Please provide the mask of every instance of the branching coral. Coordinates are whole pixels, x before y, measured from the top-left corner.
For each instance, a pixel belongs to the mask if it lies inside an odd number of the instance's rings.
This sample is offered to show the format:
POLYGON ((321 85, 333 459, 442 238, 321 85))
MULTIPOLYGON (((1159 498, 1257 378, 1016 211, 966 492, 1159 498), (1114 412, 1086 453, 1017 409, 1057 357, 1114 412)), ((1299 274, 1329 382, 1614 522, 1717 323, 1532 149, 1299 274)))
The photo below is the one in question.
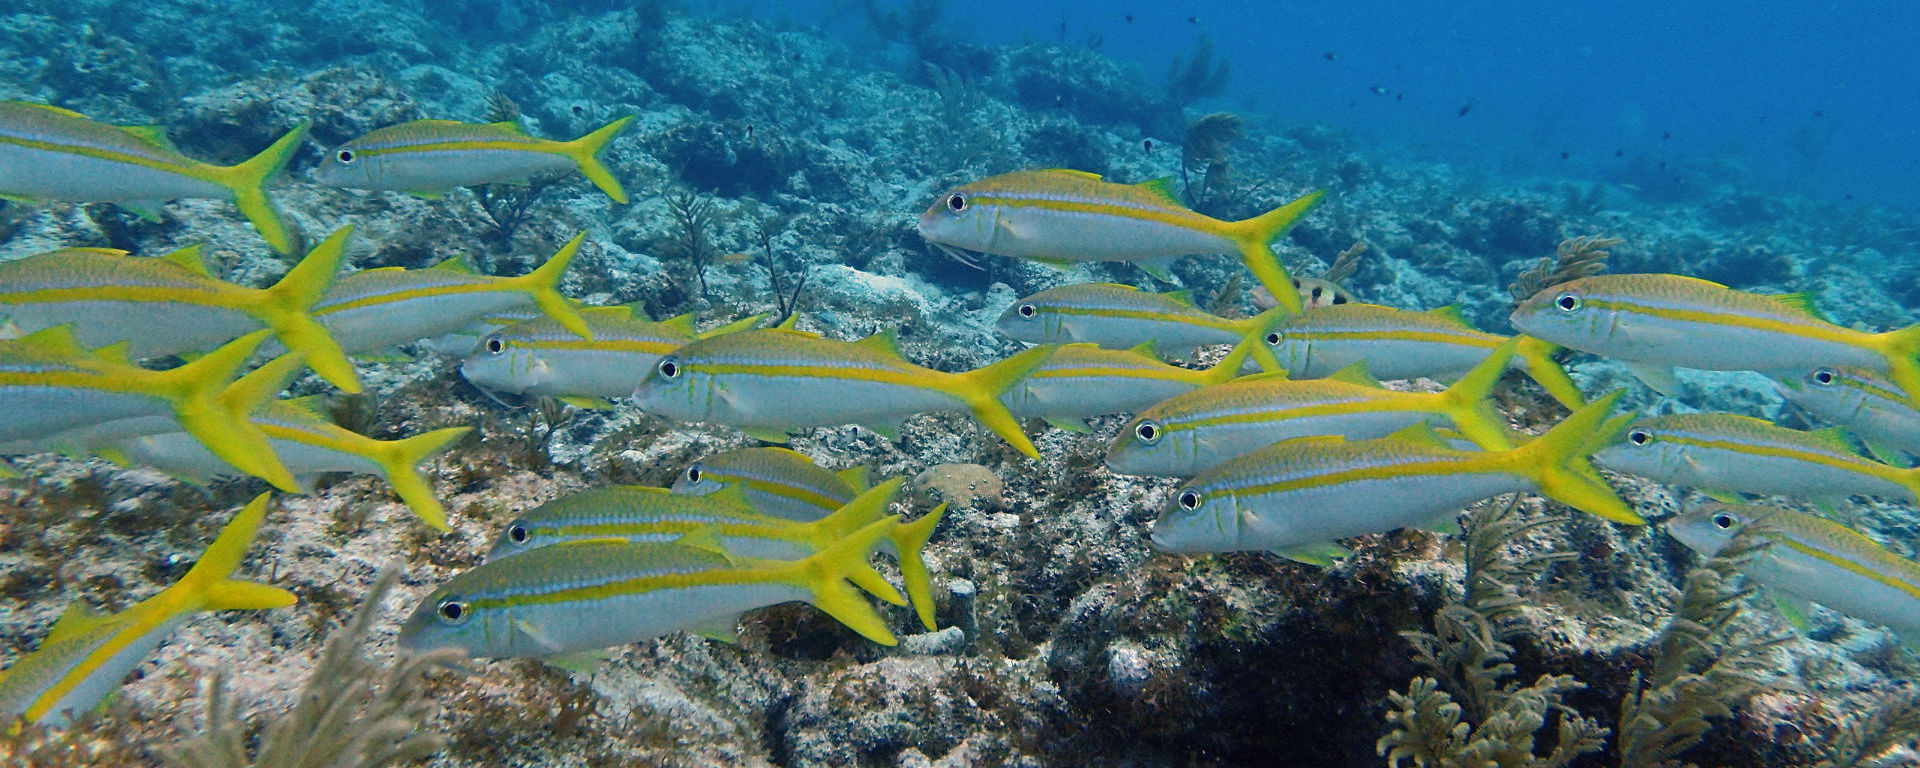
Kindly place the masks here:
POLYGON ((1341 285, 1356 273, 1365 253, 1369 248, 1369 244, 1363 239, 1357 239, 1352 245, 1338 254, 1326 271, 1319 277, 1328 282, 1341 285))
MULTIPOLYGON (((510 248, 513 235, 530 217, 530 211, 542 194, 566 174, 542 174, 526 179, 524 183, 491 183, 477 186, 473 188, 480 206, 491 222, 500 245, 510 248)), ((494 91, 487 98, 487 122, 518 122, 521 116, 519 106, 502 92, 494 91)))
POLYGON ((790 292, 784 287, 782 276, 783 271, 775 254, 772 244, 772 230, 785 224, 780 219, 770 219, 760 222, 758 230, 769 278, 770 289, 776 301, 778 312, 773 321, 776 325, 783 322, 795 312, 809 275, 808 271, 802 270, 798 279, 792 287, 790 292))
POLYGON ((1555 257, 1541 259, 1518 275, 1508 288, 1516 305, 1552 286, 1604 272, 1611 248, 1624 244, 1625 239, 1597 236, 1586 236, 1561 240, 1555 257))
POLYGON ((1214 48, 1210 35, 1203 32, 1190 53, 1183 57, 1176 57, 1171 65, 1168 81, 1168 96, 1175 106, 1183 107, 1200 99, 1218 95, 1224 91, 1231 74, 1230 59, 1224 58, 1215 61, 1214 48))
POLYGON ((981 122, 990 101, 986 94, 954 70, 928 62, 925 66, 927 77, 937 97, 939 133, 931 139, 929 156, 937 159, 941 170, 956 169, 985 158, 1002 139, 993 125, 981 122))
POLYGON ((444 650, 406 657, 387 671, 364 659, 363 650, 369 628, 399 573, 390 570, 376 581, 360 611, 331 638, 292 711, 266 727, 262 745, 253 759, 247 757, 248 727, 238 716, 238 705, 228 700, 223 678, 217 674, 208 685, 206 732, 181 744, 169 755, 171 762, 183 768, 369 768, 416 760, 441 750, 446 738, 438 733, 421 733, 418 729, 429 708, 421 679, 427 671, 457 661, 458 653, 444 650), (386 677, 385 688, 376 687, 376 678, 386 677))
POLYGON ((1182 176, 1189 203, 1197 207, 1204 205, 1204 199, 1210 191, 1225 187, 1229 182, 1232 162, 1227 148, 1245 135, 1244 118, 1229 112, 1215 112, 1200 117, 1187 126, 1183 148, 1182 176), (1195 194, 1189 175, 1195 173, 1203 174, 1199 195, 1195 194))
POLYGON ((1887 694, 1867 715, 1846 723, 1830 746, 1828 755, 1814 768, 1851 768, 1872 762, 1898 747, 1911 745, 1920 739, 1920 691, 1908 689, 1887 694))
POLYGON ((703 296, 710 296, 706 278, 706 269, 720 255, 710 239, 710 233, 717 221, 710 201, 689 191, 679 191, 665 196, 665 201, 679 228, 678 237, 667 241, 662 250, 687 262, 693 268, 703 296))

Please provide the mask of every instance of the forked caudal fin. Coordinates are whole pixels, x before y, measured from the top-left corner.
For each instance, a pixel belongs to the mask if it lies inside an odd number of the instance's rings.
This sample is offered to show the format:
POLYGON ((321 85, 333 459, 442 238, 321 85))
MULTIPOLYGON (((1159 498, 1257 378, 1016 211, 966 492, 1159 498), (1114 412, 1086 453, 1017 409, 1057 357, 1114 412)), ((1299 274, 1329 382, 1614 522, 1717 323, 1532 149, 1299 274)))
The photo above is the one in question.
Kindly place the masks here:
POLYGON ((1031 348, 988 366, 970 372, 952 375, 960 382, 951 393, 968 404, 976 420, 1000 436, 1022 454, 1036 460, 1040 458, 1037 450, 1021 429, 1018 421, 1000 400, 1000 395, 1023 379, 1053 355, 1059 345, 1045 345, 1031 348))
MULTIPOLYGON (((903 483, 905 478, 895 478, 865 491, 836 511, 807 525, 817 545, 823 551, 883 517, 889 504, 903 483)), ((896 605, 906 605, 906 599, 876 571, 856 569, 847 574, 846 578, 880 599, 896 605)))
POLYGON ((1889 379, 1908 396, 1911 405, 1920 409, 1920 359, 1920 328, 1920 324, 1898 330, 1875 335, 1876 349, 1887 359, 1889 379))
POLYGON ((1493 406, 1491 393, 1506 371, 1519 342, 1511 339, 1499 346, 1490 355, 1440 395, 1449 418, 1461 434, 1484 450, 1493 451, 1511 450, 1513 446, 1503 418, 1493 406))
POLYGON ((1256 278, 1288 313, 1297 314, 1303 311, 1303 303, 1289 275, 1272 250, 1272 244, 1289 231, 1325 194, 1325 190, 1317 190, 1255 218, 1231 223, 1231 235, 1239 246, 1244 263, 1256 278))
POLYGON ((948 508, 944 503, 914 522, 898 524, 888 536, 897 557, 907 595, 923 625, 930 631, 937 630, 934 620, 934 603, 929 572, 923 558, 923 549, 948 508))
POLYGON ((617 203, 624 204, 629 202, 628 196, 619 182, 597 156, 611 140, 637 117, 631 115, 616 120, 582 137, 566 143, 567 153, 576 163, 583 175, 617 203))
POLYGON ((345 246, 353 227, 347 226, 337 230, 316 246, 277 283, 264 292, 264 299, 258 307, 261 320, 273 329, 278 338, 287 349, 301 354, 319 376, 349 394, 359 394, 361 386, 353 363, 327 330, 310 315, 310 308, 322 298, 337 276, 346 251, 345 246))
POLYGON ((397 496, 419 517, 434 528, 444 531, 451 530, 443 507, 433 492, 431 486, 419 472, 417 466, 472 430, 469 426, 435 430, 401 440, 372 442, 379 447, 378 455, 366 457, 379 465, 385 477, 397 496))
POLYGON ((189 610, 249 610, 285 607, 297 603, 297 598, 286 590, 258 583, 230 578, 241 564, 263 520, 271 493, 263 493, 243 508, 225 527, 189 572, 169 590, 181 590, 195 597, 183 607, 189 610))
MULTIPOLYGON (((293 493, 300 492, 298 484, 274 452, 265 433, 248 418, 257 403, 253 397, 225 393, 237 370, 273 331, 262 329, 227 344, 185 365, 156 374, 182 428, 206 446, 210 452, 240 471, 266 480, 280 489, 293 493)), ((264 385, 252 391, 265 391, 264 385)))
POLYGON ((810 603, 868 639, 884 645, 894 645, 898 642, 883 619, 848 580, 854 573, 880 578, 868 560, 869 554, 879 540, 894 528, 899 520, 899 516, 887 516, 846 537, 832 546, 794 564, 792 582, 811 591, 810 603))
POLYGON ((580 338, 591 341, 594 335, 572 302, 559 292, 558 287, 563 276, 584 242, 587 232, 582 230, 544 264, 532 272, 515 280, 543 313, 580 338))
POLYGON ((1631 509, 1599 475, 1590 462, 1589 455, 1595 443, 1595 434, 1610 422, 1614 407, 1624 394, 1624 390, 1617 390, 1581 408, 1540 437, 1508 453, 1515 465, 1513 470, 1534 480, 1542 495, 1564 504, 1612 521, 1644 526, 1646 521, 1631 509))
POLYGON ((237 165, 222 168, 216 180, 232 191, 236 205, 275 251, 291 254, 295 248, 295 239, 265 191, 265 185, 282 171, 306 138, 310 125, 303 122, 257 155, 237 165))
POLYGON ((1514 355, 1524 361, 1526 373, 1557 401, 1570 410, 1577 410, 1586 403, 1585 396, 1552 355, 1561 348, 1551 343, 1523 334, 1513 338, 1520 339, 1514 355))

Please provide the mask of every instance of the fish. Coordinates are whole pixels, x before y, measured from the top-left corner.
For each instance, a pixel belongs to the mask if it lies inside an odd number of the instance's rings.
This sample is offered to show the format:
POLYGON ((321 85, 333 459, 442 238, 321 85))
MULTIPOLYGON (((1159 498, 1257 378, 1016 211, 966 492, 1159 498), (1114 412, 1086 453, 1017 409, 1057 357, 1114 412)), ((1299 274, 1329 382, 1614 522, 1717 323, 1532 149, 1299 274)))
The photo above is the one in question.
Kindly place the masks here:
MULTIPOLYGON (((319 475, 332 472, 378 475, 386 480, 398 496, 419 518, 440 531, 451 530, 445 511, 416 467, 471 431, 471 427, 442 428, 399 440, 378 440, 350 431, 315 413, 301 400, 269 400, 249 413, 249 420, 268 437, 272 449, 308 493, 319 475)), ((121 461, 158 468, 172 476, 204 484, 216 477, 235 475, 238 471, 185 432, 172 432, 135 437, 122 441, 113 449, 121 461)))
MULTIPOLYGON (((1276 307, 1249 319, 1228 319, 1193 307, 1187 292, 1155 293, 1122 284, 1091 283, 1060 286, 1022 298, 1002 312, 995 322, 997 332, 1030 344, 1071 343, 1093 343, 1109 349, 1130 349, 1148 343, 1179 358, 1189 358, 1198 347, 1237 344, 1247 337, 1264 332, 1288 313, 1276 307)), ((1272 370, 1278 369, 1267 350, 1255 349, 1253 359, 1272 370)))
POLYGON ((1250 350, 1259 346, 1259 339, 1250 337, 1238 344, 1227 356, 1208 369, 1183 368, 1162 363, 1149 343, 1132 350, 1107 350, 1091 344, 1069 344, 1058 347, 1058 351, 1002 395, 1001 400, 1018 418, 1041 418, 1054 427, 1083 434, 1091 432, 1085 418, 1116 413, 1133 413, 1174 396, 1233 379, 1250 350))
POLYGON ((632 398, 642 410, 683 421, 706 421, 732 426, 769 442, 785 442, 788 429, 857 423, 892 439, 904 419, 919 412, 970 411, 974 418, 1031 459, 1039 454, 999 397, 1056 352, 1054 346, 1034 347, 980 369, 963 373, 948 373, 918 366, 901 358, 890 329, 856 342, 829 339, 805 332, 777 328, 746 331, 697 340, 661 359, 647 378, 638 383, 632 398))
MULTIPOLYGON (((573 494, 546 503, 509 523, 486 558, 488 562, 569 541, 611 537, 637 542, 670 542, 705 530, 729 556, 794 561, 823 550, 880 517, 904 480, 895 478, 865 491, 840 508, 817 520, 804 522, 768 516, 752 508, 741 488, 732 486, 709 495, 677 494, 668 489, 633 486, 604 487, 573 494)), ((878 548, 898 558, 907 594, 929 630, 934 629, 931 582, 921 552, 945 512, 945 505, 911 523, 901 523, 887 532, 878 548)), ((900 594, 876 574, 855 572, 848 579, 881 599, 901 604, 900 594)))
MULTIPOLYGON (((70 326, 55 326, 14 340, 0 341, 0 401, 9 405, 0 411, 0 445, 50 438, 79 428, 121 420, 153 416, 169 416, 216 455, 244 473, 262 478, 282 490, 297 492, 298 484, 273 452, 266 434, 245 418, 257 400, 223 395, 237 371, 273 332, 265 328, 246 335, 177 368, 157 372, 134 365, 117 346, 87 351, 74 337, 70 326)), ((262 400, 278 393, 279 388, 251 395, 262 400)))
MULTIPOLYGON (((1285 318, 1269 329, 1264 337, 1277 366, 1299 379, 1325 377, 1356 362, 1365 360, 1372 375, 1384 381, 1425 377, 1443 380, 1455 378, 1479 363, 1510 338, 1477 330, 1461 316, 1457 307, 1449 306, 1427 311, 1412 311, 1371 304, 1350 303, 1327 307, 1285 318)), ((1585 403, 1584 396, 1552 356, 1559 347, 1532 337, 1519 336, 1512 363, 1541 385, 1554 399, 1572 411, 1585 403)))
POLYGON ((596 155, 636 118, 627 115, 573 141, 554 141, 530 136, 517 121, 478 124, 441 120, 418 120, 377 129, 332 149, 314 172, 315 179, 330 186, 427 194, 441 193, 458 187, 498 182, 524 182, 532 176, 577 170, 618 204, 627 204, 629 198, 616 178, 596 155))
POLYGON ((416 652, 455 647, 476 658, 550 657, 637 642, 678 631, 696 631, 730 637, 741 612, 796 600, 810 603, 873 642, 890 646, 898 642, 884 620, 848 581, 849 576, 878 577, 867 560, 870 549, 898 523, 898 517, 888 515, 821 551, 802 560, 765 560, 731 556, 712 542, 711 534, 686 537, 672 543, 633 543, 616 537, 567 542, 486 563, 457 575, 435 590, 412 611, 398 633, 400 647, 416 652))
POLYGON ((0 717, 32 724, 63 726, 97 708, 179 625, 201 611, 270 610, 295 605, 297 598, 286 590, 256 582, 233 579, 264 518, 270 494, 261 494, 244 507, 223 529, 191 569, 177 583, 117 614, 99 615, 77 602, 65 612, 36 650, 19 658, 13 665, 0 673, 0 717))
POLYGON ((262 290, 218 280, 200 258, 200 245, 180 249, 159 258, 132 257, 115 248, 68 248, 0 263, 0 310, 25 332, 69 324, 78 342, 91 349, 125 341, 127 354, 135 359, 204 351, 263 327, 271 328, 283 345, 302 354, 308 365, 329 382, 349 393, 359 393, 360 383, 352 361, 308 311, 331 286, 340 267, 352 227, 341 227, 317 245, 274 286, 262 290))
POLYGON ((805 455, 784 447, 756 447, 737 449, 705 457, 690 464, 680 472, 671 488, 674 493, 698 495, 712 494, 728 487, 740 487, 748 505, 765 515, 804 522, 816 520, 844 506, 869 486, 866 467, 858 466, 839 472, 823 469, 805 455))
POLYGON ((379 268, 359 271, 341 277, 312 310, 313 317, 330 332, 340 347, 350 353, 367 352, 461 330, 476 320, 528 304, 536 305, 542 312, 582 339, 592 340, 592 332, 571 301, 557 291, 559 282, 587 236, 582 230, 543 265, 524 276, 508 278, 476 274, 456 257, 427 269, 379 268))
POLYGON ((585 308, 579 313, 593 337, 583 339, 553 319, 543 317, 511 325, 487 335, 461 365, 462 376, 483 389, 521 394, 554 396, 585 405, 601 405, 593 399, 630 396, 636 382, 646 377, 662 357, 699 338, 740 331, 757 326, 767 315, 756 315, 703 332, 695 331, 691 314, 654 322, 638 315, 631 306, 585 308))
POLYGON ((1417 423, 1450 422, 1486 451, 1505 451, 1514 447, 1502 417, 1493 409, 1489 396, 1505 371, 1517 340, 1508 340, 1445 392, 1433 393, 1387 390, 1368 374, 1364 360, 1323 379, 1291 380, 1281 374, 1261 374, 1199 389, 1167 399, 1143 411, 1120 431, 1104 459, 1109 469, 1119 474, 1188 477, 1279 441, 1317 435, 1337 435, 1352 441, 1384 437, 1417 423))
POLYGON ((98 122, 70 110, 31 102, 0 101, 0 195, 24 200, 115 203, 151 219, 160 204, 178 198, 231 199, 275 251, 293 253, 297 238, 287 227, 263 187, 279 175, 305 140, 310 126, 304 122, 285 134, 259 154, 234 166, 217 166, 194 160, 179 152, 159 126, 125 127, 98 122))
POLYGON ((1577 279, 1548 289, 1520 304, 1511 317, 1513 325, 1528 334, 1560 346, 1627 362, 1637 376, 1657 390, 1670 395, 1678 389, 1669 369, 1679 367, 1707 370, 1799 371, 1822 367, 1861 367, 1887 374, 1916 405, 1920 405, 1920 325, 1884 333, 1870 333, 1832 324, 1820 316, 1807 294, 1766 295, 1744 292, 1705 280, 1669 274, 1609 274, 1577 279))
POLYGON ((1739 568, 1751 581, 1802 599, 1812 601, 1863 621, 1890 627, 1909 645, 1920 639, 1920 564, 1896 554, 1851 528, 1823 518, 1774 507, 1701 505, 1664 523, 1667 533, 1705 557, 1718 556, 1737 536, 1750 531, 1769 546, 1739 568))
POLYGON ((1271 244, 1287 233, 1326 193, 1316 190, 1253 219, 1226 222, 1189 210, 1174 195, 1169 178, 1137 184, 1108 183, 1097 174, 1065 169, 1003 173, 949 190, 920 217, 917 231, 929 242, 957 257, 960 251, 972 251, 1065 266, 1074 262, 1115 261, 1133 263, 1162 281, 1172 281, 1167 262, 1186 255, 1238 254, 1252 273, 1290 314, 1302 311, 1302 303, 1286 271, 1272 252, 1271 244))
POLYGON ((1840 426, 1862 441, 1872 455, 1886 463, 1911 466, 1915 455, 1920 455, 1920 412, 1903 392, 1880 374, 1864 368, 1822 366, 1796 376, 1775 374, 1784 397, 1816 417, 1840 426))
POLYGON ((1636 420, 1628 429, 1610 436, 1615 441, 1595 453, 1593 458, 1607 468, 1665 483, 1699 488, 1721 494, 1744 493, 1787 496, 1825 501, 1856 494, 1920 501, 1920 471, 1891 467, 1855 453, 1844 432, 1837 429, 1808 432, 1782 427, 1761 419, 1729 413, 1697 413, 1647 417, 1636 420))
MULTIPOLYGON (((1342 304, 1353 303, 1354 299, 1351 293, 1338 284, 1321 278, 1296 276, 1291 281, 1300 296, 1305 309, 1315 309, 1342 304)), ((1263 286, 1255 289, 1251 296, 1255 307, 1273 306, 1278 303, 1263 286)))
POLYGON ((1269 551, 1303 562, 1325 565, 1337 539, 1410 527, 1450 529, 1461 508, 1506 493, 1536 492, 1561 503, 1613 521, 1638 525, 1646 522, 1615 494, 1586 459, 1595 433, 1618 421, 1610 416, 1623 391, 1616 391, 1581 408, 1543 435, 1508 452, 1461 451, 1448 447, 1423 422, 1384 438, 1349 442, 1337 436, 1306 437, 1280 442, 1224 462, 1182 485, 1155 522, 1150 539, 1161 550, 1178 553, 1269 551))

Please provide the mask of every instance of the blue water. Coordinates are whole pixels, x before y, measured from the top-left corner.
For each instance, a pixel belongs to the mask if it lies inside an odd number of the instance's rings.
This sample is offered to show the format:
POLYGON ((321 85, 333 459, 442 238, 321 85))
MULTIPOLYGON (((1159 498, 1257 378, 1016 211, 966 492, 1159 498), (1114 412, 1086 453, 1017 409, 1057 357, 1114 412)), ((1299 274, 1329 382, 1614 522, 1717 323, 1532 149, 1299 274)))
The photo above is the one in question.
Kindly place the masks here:
MULTIPOLYGON (((1319 122, 1374 142, 1408 147, 1474 169, 1634 184, 1676 163, 1707 161, 1743 169, 1753 189, 1810 193, 1840 200, 1910 206, 1920 203, 1920 34, 1920 10, 1908 3, 1566 2, 1401 3, 1376 0, 1298 3, 1203 2, 1083 4, 1058 0, 992 1, 945 8, 939 30, 957 39, 992 44, 1030 41, 1093 45, 1114 58, 1140 65, 1144 76, 1155 81, 1205 33, 1233 66, 1227 93, 1211 105, 1268 115, 1284 124, 1319 122)), ((778 11, 796 20, 820 20, 852 39, 865 32, 858 13, 843 0, 790 4, 778 11)))

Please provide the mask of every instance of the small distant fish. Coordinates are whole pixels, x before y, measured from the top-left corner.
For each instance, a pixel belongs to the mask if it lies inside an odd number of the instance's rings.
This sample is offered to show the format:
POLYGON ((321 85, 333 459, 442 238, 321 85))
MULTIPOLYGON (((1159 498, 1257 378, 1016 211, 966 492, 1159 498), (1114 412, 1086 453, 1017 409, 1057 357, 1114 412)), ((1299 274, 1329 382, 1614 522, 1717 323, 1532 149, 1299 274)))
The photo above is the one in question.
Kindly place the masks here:
MULTIPOLYGON (((377 475, 385 479, 403 502, 426 523, 442 531, 451 530, 443 507, 416 467, 471 431, 472 427, 455 427, 435 430, 401 440, 377 440, 342 428, 296 401, 272 400, 254 410, 248 418, 267 435, 272 448, 303 488, 310 490, 320 474, 335 472, 377 475)), ((238 472, 186 433, 174 432, 133 438, 118 445, 118 457, 126 462, 158 468, 175 477, 203 484, 222 476, 230 476, 238 472)))
POLYGON ((630 396, 635 383, 649 375, 661 357, 699 338, 744 330, 759 325, 767 316, 758 314, 702 333, 696 331, 690 314, 655 323, 635 314, 634 307, 590 307, 578 311, 592 338, 581 338, 554 319, 544 317, 512 325, 487 335, 460 366, 465 379, 484 389, 522 394, 555 396, 579 406, 604 407, 597 399, 630 396))
MULTIPOLYGON (((1424 377, 1449 380, 1471 369, 1509 338, 1476 330, 1452 306, 1421 312, 1370 304, 1350 303, 1326 307, 1284 319, 1268 330, 1264 338, 1279 368, 1298 378, 1321 378, 1363 360, 1372 375, 1386 381, 1424 377)), ((1570 410, 1584 404, 1584 396, 1551 355, 1558 348, 1537 339, 1520 337, 1513 362, 1570 410)))
POLYGON ((1154 525, 1151 541, 1164 551, 1187 553, 1269 550, 1305 562, 1324 564, 1337 549, 1333 540, 1409 527, 1451 528, 1459 511, 1473 503, 1502 494, 1531 490, 1573 507, 1620 523, 1645 524, 1594 470, 1586 458, 1594 432, 1602 430, 1622 392, 1616 391, 1582 408, 1547 433, 1509 452, 1462 451, 1448 447, 1423 423, 1385 438, 1348 442, 1338 437, 1308 437, 1277 443, 1218 465, 1182 486, 1154 525))
POLYGON ((555 656, 632 643, 682 630, 732 636, 740 613, 784 602, 806 601, 878 644, 894 645, 897 641, 883 619, 847 580, 852 575, 877 579, 867 554, 899 521, 890 515, 809 557, 795 561, 740 558, 727 554, 707 537, 670 543, 638 543, 605 538, 556 544, 487 563, 453 577, 421 602, 400 628, 399 645, 414 652, 455 647, 476 658, 555 656))
POLYGON ((530 304, 581 338, 591 340, 593 335, 571 301, 557 291, 559 282, 584 241, 584 230, 568 242, 547 262, 526 275, 511 278, 477 275, 456 257, 428 269, 383 268, 364 270, 341 277, 312 310, 313 317, 329 330, 340 347, 351 353, 367 352, 462 330, 476 320, 530 304))
POLYGON ((577 169, 618 204, 628 203, 628 197, 618 181, 597 157, 610 140, 636 118, 628 115, 573 141, 555 141, 529 136, 517 122, 479 124, 440 120, 419 120, 382 128, 351 140, 332 150, 314 172, 315 179, 330 186, 434 194, 462 186, 499 182, 521 182, 536 175, 577 169))
POLYGON ((1462 117, 1466 116, 1472 109, 1474 105, 1471 103, 1467 103, 1459 108, 1457 116, 1462 117))
POLYGON ((1163 363, 1148 344, 1132 350, 1107 350, 1091 344, 1062 345, 1057 352, 1000 397, 1012 413, 1019 418, 1041 418, 1054 427, 1080 433, 1091 433, 1085 418, 1116 413, 1133 413, 1171 397, 1234 378, 1250 350, 1260 345, 1258 338, 1250 337, 1241 341, 1230 354, 1208 369, 1189 369, 1163 363))
POLYGON ((783 447, 756 447, 732 450, 700 459, 682 470, 671 489, 676 494, 708 495, 729 487, 739 487, 749 505, 767 515, 804 522, 816 520, 844 506, 869 486, 866 467, 858 466, 839 472, 828 471, 803 454, 783 447))
POLYGON ((263 329, 244 336, 179 367, 159 372, 136 366, 115 346, 89 352, 78 343, 68 326, 57 326, 14 340, 0 342, 0 401, 9 405, 0 411, 0 443, 11 444, 47 439, 74 429, 149 416, 169 416, 216 455, 241 471, 264 479, 285 491, 298 492, 299 485, 275 455, 265 434, 245 417, 257 403, 224 396, 230 381, 272 331, 263 329))
POLYGON ((1381 85, 1376 84, 1376 85, 1371 86, 1369 90, 1376 95, 1385 95, 1389 92, 1388 89, 1381 85))
POLYGON ((1338 58, 1336 52, 1331 51, 1323 52, 1323 58, 1327 61, 1334 61, 1338 58))
POLYGON ((787 429, 859 423, 886 437, 896 436, 899 424, 914 413, 969 410, 977 420, 1031 459, 1039 454, 998 397, 1055 352, 1054 346, 1032 348, 989 366, 965 373, 948 373, 918 366, 901 358, 889 331, 853 343, 785 329, 760 329, 700 339, 661 359, 650 376, 640 383, 632 396, 641 409, 684 421, 706 421, 733 426, 769 442, 784 442, 787 429))
POLYGON ((1907 396, 1881 374, 1863 368, 1849 367, 1819 367, 1799 376, 1775 375, 1785 398, 1819 418, 1844 428, 1860 439, 1874 456, 1885 462, 1911 466, 1915 455, 1920 455, 1920 412, 1907 396))
POLYGON ((1449 421, 1485 450, 1510 450, 1513 444, 1502 419, 1488 398, 1508 366, 1516 341, 1508 340, 1445 392, 1433 393, 1387 390, 1367 373, 1363 361, 1323 379, 1289 380, 1283 373, 1251 376, 1173 396, 1148 408, 1122 429, 1105 456, 1108 468, 1119 474, 1188 477, 1281 440, 1320 435, 1337 435, 1353 440, 1384 437, 1419 422, 1449 421))
MULTIPOLYGON (((487 556, 488 562, 569 541, 614 537, 637 543, 676 541, 687 535, 711 536, 730 556, 796 561, 823 550, 881 517, 903 481, 899 477, 868 489, 845 505, 816 520, 804 522, 765 515, 752 507, 742 489, 732 486, 708 495, 677 494, 667 489, 631 486, 603 487, 549 501, 508 524, 487 556)), ((921 552, 946 511, 943 505, 912 523, 899 523, 886 533, 878 548, 898 558, 907 594, 928 629, 934 629, 932 585, 921 552)), ((904 602, 898 591, 875 573, 856 572, 848 578, 870 593, 896 605, 904 602)))
POLYGON ((1520 305, 1511 316, 1513 325, 1530 335, 1571 349, 1621 360, 1653 388, 1668 393, 1678 391, 1670 367, 1712 370, 1807 370, 1824 366, 1861 367, 1885 373, 1916 403, 1920 405, 1920 325, 1883 333, 1869 333, 1833 324, 1820 316, 1807 294, 1765 295, 1743 292, 1713 282, 1670 274, 1609 274, 1577 279, 1543 291, 1520 305))
POLYGON ((234 166, 212 166, 179 153, 159 127, 121 127, 98 122, 72 111, 37 103, 0 101, 0 195, 31 200, 115 203, 151 218, 163 202, 181 198, 231 199, 275 251, 290 253, 295 249, 295 236, 285 226, 263 187, 280 173, 307 136, 308 124, 298 125, 255 157, 234 166))
POLYGON ((1920 564, 1892 552, 1850 528, 1819 517, 1772 507, 1708 505, 1689 511, 1665 523, 1668 533, 1703 556, 1716 556, 1741 533, 1751 530, 1771 545, 1740 569, 1747 577, 1760 584, 1827 607, 1867 622, 1889 626, 1909 645, 1920 640, 1920 564))
POLYGON ((1858 455, 1839 430, 1808 432, 1781 427, 1760 419, 1729 413, 1697 413, 1647 417, 1635 421, 1613 444, 1595 452, 1594 459, 1608 468, 1665 483, 1693 487, 1724 494, 1729 492, 1788 496, 1828 502, 1854 494, 1920 501, 1920 469, 1898 469, 1858 455))
MULTIPOLYGON (((1131 349, 1150 342, 1159 351, 1185 359, 1201 346, 1238 344, 1241 340, 1267 330, 1288 313, 1277 307, 1251 319, 1227 319, 1194 307, 1186 291, 1155 293, 1116 283, 1067 284, 1022 298, 1002 312, 994 324, 997 331, 1017 340, 1033 344, 1085 342, 1111 349, 1131 349)), ((1264 348, 1252 354, 1258 363, 1272 365, 1264 348)))
POLYGON ((917 230, 930 243, 964 261, 961 250, 1026 259, 1065 267, 1074 262, 1119 261, 1135 264, 1162 281, 1172 281, 1166 263, 1186 255, 1237 253, 1255 277, 1292 313, 1302 308, 1285 270, 1272 251, 1271 244, 1288 232, 1325 194, 1318 190, 1252 219, 1228 223, 1187 209, 1173 193, 1170 178, 1129 185, 1104 181, 1098 174, 1057 169, 1000 174, 950 190, 921 216, 917 230))
POLYGON ((200 246, 178 250, 159 258, 131 257, 116 249, 70 248, 0 263, 0 310, 27 332, 69 323, 80 344, 95 348, 125 341, 127 354, 136 359, 207 350, 262 327, 270 327, 285 346, 302 354, 319 375, 348 393, 361 391, 353 363, 308 312, 332 285, 340 266, 351 227, 342 227, 315 247, 271 289, 253 289, 216 279, 199 257, 200 246))
POLYGON ((194 566, 177 583, 122 612, 101 616, 78 602, 68 609, 35 651, 21 657, 0 676, 0 719, 61 727, 97 708, 185 619, 204 611, 263 610, 291 606, 298 600, 291 592, 259 583, 233 579, 264 517, 270 493, 260 495, 242 509, 224 528, 194 566))

